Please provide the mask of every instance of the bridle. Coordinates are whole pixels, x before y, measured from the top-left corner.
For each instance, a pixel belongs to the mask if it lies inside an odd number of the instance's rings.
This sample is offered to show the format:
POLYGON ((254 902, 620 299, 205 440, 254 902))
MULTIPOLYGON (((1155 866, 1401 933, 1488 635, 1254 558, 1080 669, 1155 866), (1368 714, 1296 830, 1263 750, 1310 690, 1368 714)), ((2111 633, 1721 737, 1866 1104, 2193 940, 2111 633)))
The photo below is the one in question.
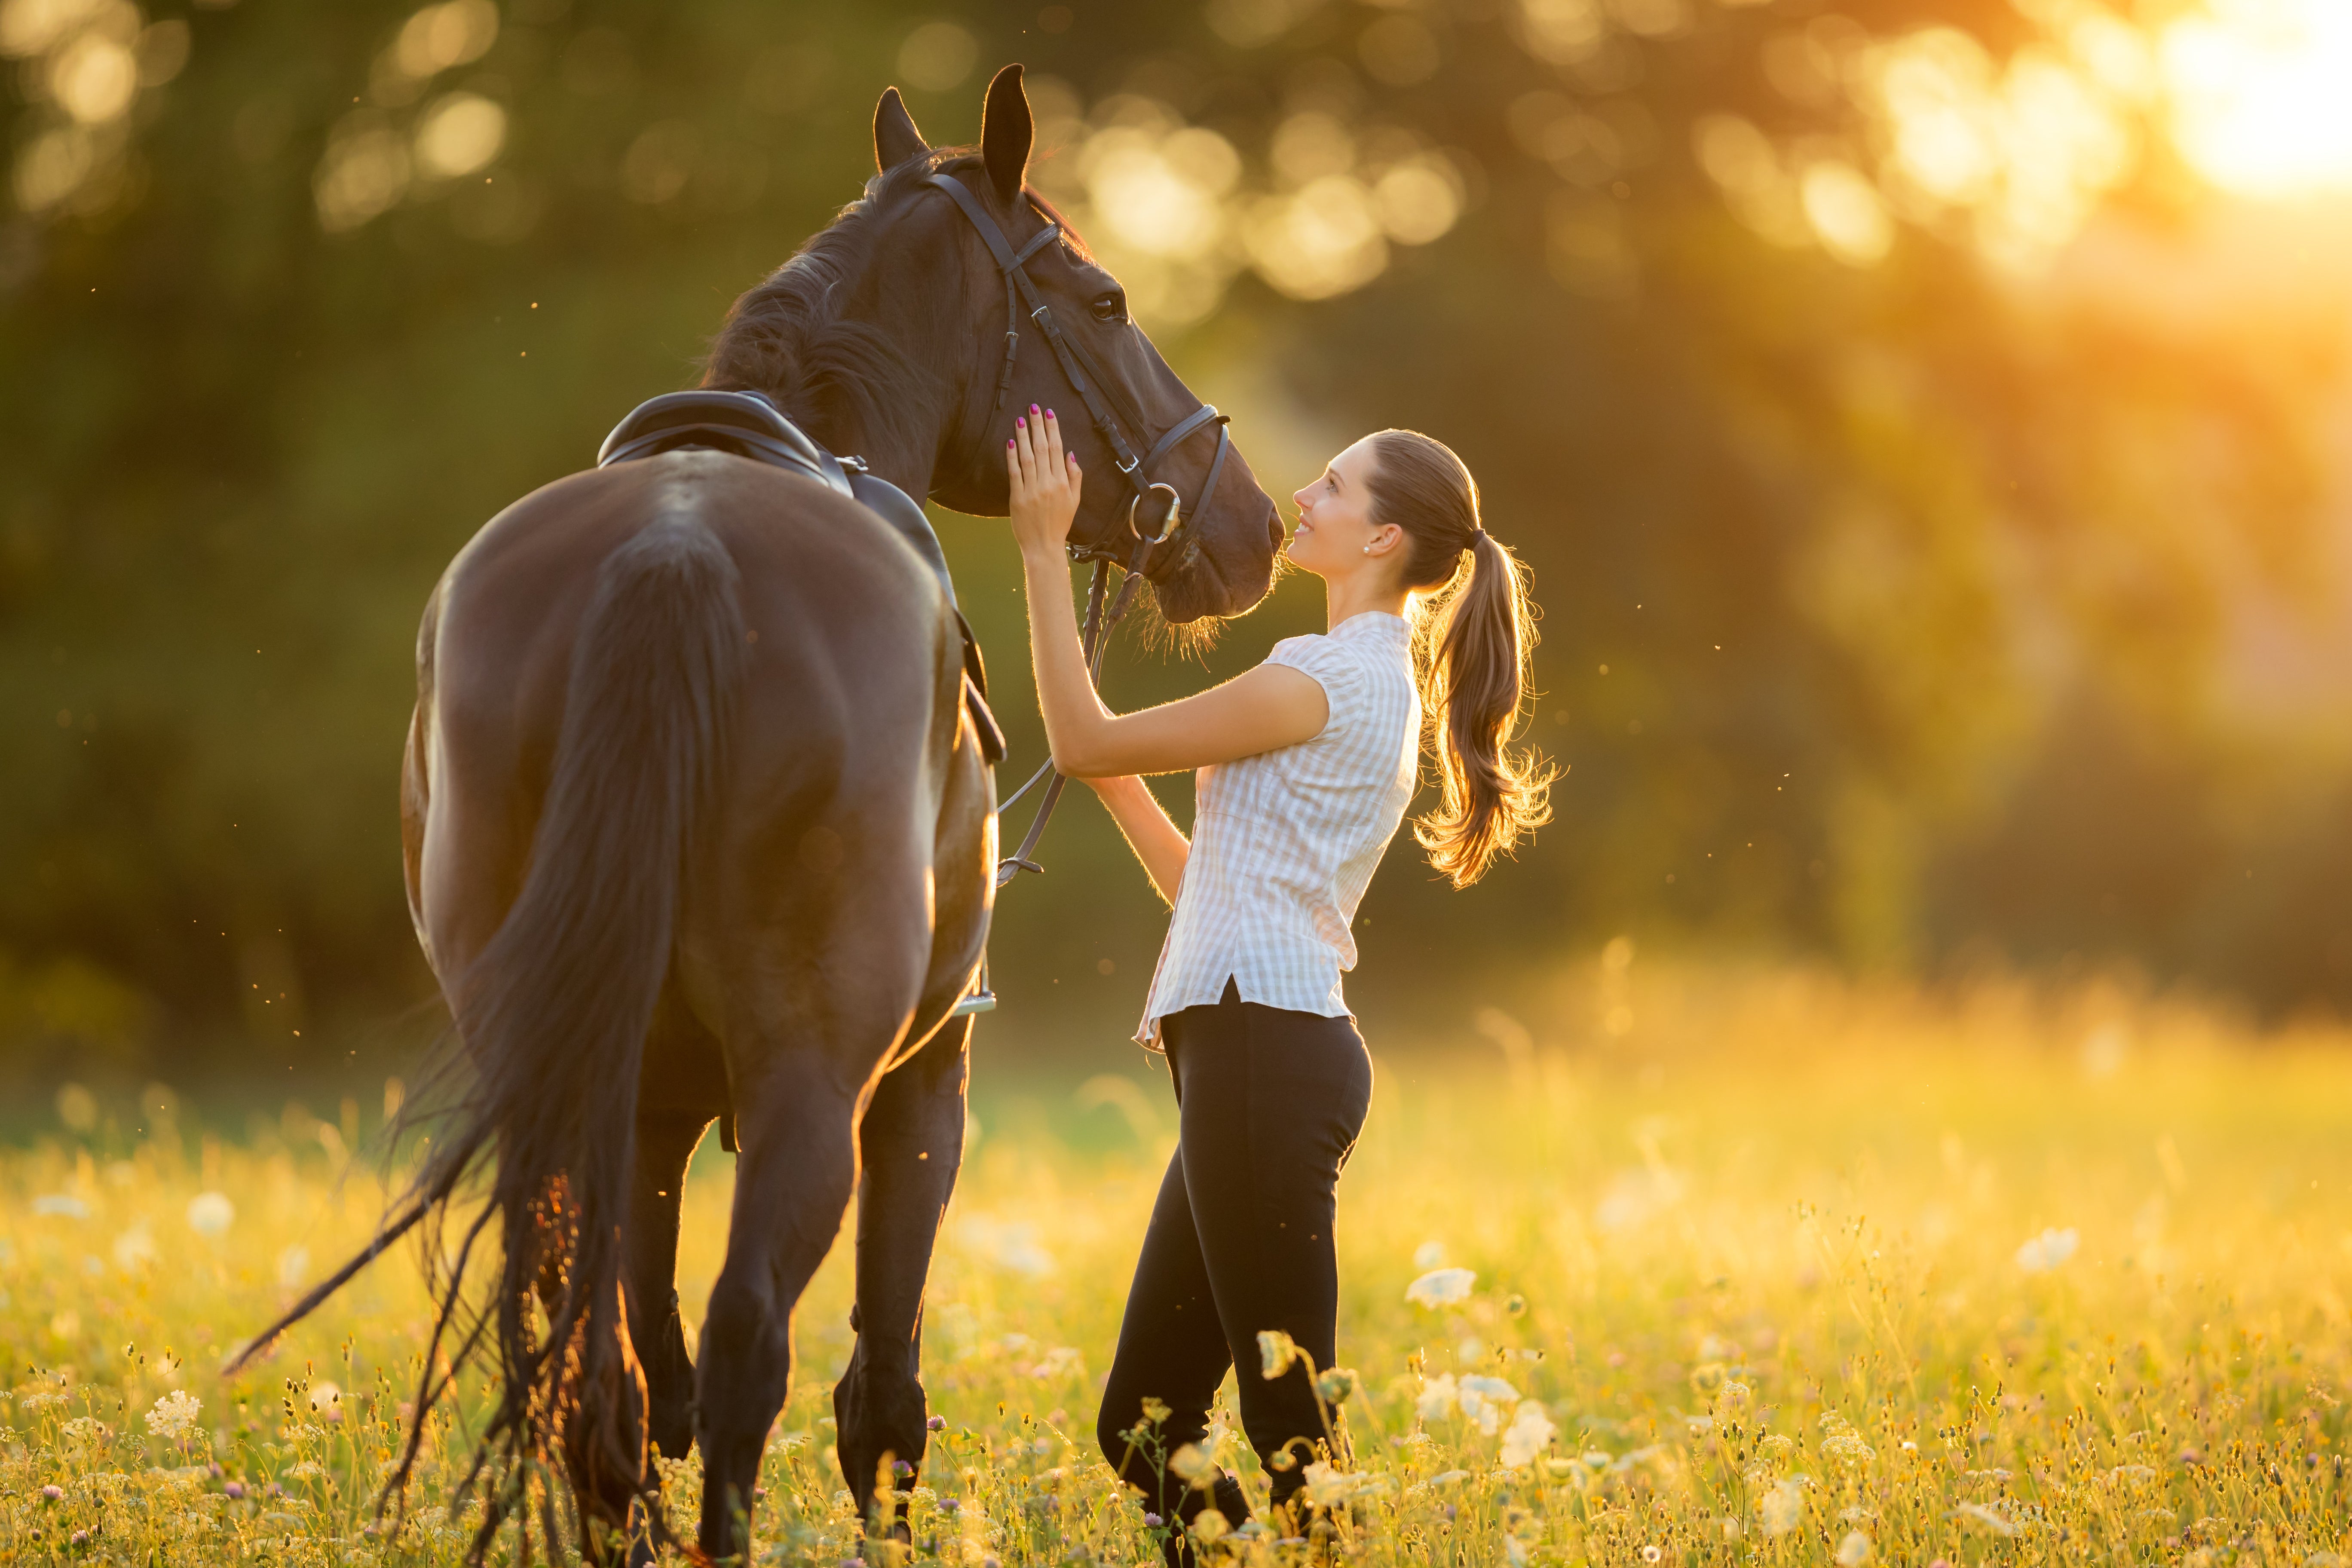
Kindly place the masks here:
MULTIPOLYGON (((1041 211, 1046 226, 1016 251, 980 200, 958 179, 942 172, 926 181, 949 195, 986 244, 1004 279, 1007 314, 1003 358, 996 384, 992 413, 1002 412, 1015 371, 1024 309, 1041 332, 1133 492, 1125 513, 1134 547, 1123 562, 1108 542, 1069 547, 1073 560, 1095 563, 1081 643, 1090 679, 1097 678, 1108 634, 1129 608, 1152 551, 1173 538, 1187 519, 1181 498, 1175 487, 1150 477, 1160 461, 1194 434, 1213 426, 1218 442, 1204 481, 1190 511, 1194 518, 1213 494, 1230 449, 1229 418, 1206 403, 1168 429, 1139 458, 1102 389, 1086 373, 1078 354, 1025 270, 1028 261, 1061 237, 1061 226, 1041 211), (1157 532, 1145 534, 1139 509, 1164 495, 1157 532), (1107 615, 1105 605, 1109 570, 1114 563, 1123 563, 1126 577, 1107 615)), ((1000 815, 1051 773, 1054 776, 1017 850, 999 862, 995 884, 1002 889, 1022 871, 1044 871, 1032 856, 1066 783, 1049 760, 997 808, 1000 815)))

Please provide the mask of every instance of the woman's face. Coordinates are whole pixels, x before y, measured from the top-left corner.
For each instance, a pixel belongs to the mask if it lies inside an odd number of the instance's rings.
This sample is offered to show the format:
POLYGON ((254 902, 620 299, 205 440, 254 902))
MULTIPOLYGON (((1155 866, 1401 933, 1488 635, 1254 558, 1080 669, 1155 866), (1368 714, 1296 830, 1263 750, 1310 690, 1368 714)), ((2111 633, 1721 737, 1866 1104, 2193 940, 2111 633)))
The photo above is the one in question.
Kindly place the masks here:
POLYGON ((1298 517, 1286 552, 1290 562, 1326 579, 1351 574, 1393 553, 1402 543, 1402 530, 1392 524, 1374 526, 1370 482, 1377 468, 1371 440, 1366 437, 1330 459, 1323 474, 1293 495, 1298 517))

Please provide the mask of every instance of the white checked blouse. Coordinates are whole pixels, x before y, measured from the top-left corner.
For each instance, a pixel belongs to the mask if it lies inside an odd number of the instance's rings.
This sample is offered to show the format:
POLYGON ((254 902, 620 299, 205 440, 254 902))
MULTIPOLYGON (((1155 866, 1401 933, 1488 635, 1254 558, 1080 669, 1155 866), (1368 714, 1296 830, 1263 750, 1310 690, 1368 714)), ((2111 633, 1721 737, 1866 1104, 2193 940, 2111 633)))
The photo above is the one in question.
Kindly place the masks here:
POLYGON ((1243 1001, 1326 1016, 1347 1016, 1339 975, 1357 962, 1351 926, 1357 908, 1416 787, 1421 716, 1407 621, 1376 611, 1352 616, 1324 634, 1278 642, 1265 662, 1298 668, 1322 686, 1329 708, 1326 727, 1311 741, 1198 770, 1192 846, 1137 1040, 1157 1049, 1161 1018, 1192 1005, 1217 1004, 1230 977, 1243 1001))

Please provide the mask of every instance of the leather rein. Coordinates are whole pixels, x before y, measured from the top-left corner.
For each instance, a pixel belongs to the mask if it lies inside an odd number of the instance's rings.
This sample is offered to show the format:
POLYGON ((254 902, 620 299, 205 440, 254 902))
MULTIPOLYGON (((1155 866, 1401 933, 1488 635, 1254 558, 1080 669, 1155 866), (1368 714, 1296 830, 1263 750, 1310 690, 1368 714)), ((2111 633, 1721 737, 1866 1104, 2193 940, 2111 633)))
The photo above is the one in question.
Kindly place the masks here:
MULTIPOLYGON (((1095 563, 1081 642, 1090 680, 1097 677, 1110 631, 1127 613, 1141 583, 1151 551, 1173 538, 1187 518, 1181 497, 1173 486, 1150 478, 1155 466, 1186 438, 1213 426, 1218 442, 1204 481, 1190 511, 1194 517, 1213 494, 1230 449, 1229 418, 1206 403, 1171 427, 1139 458, 1103 392, 1086 373, 1078 354, 1025 270, 1028 261, 1061 237, 1061 225, 1045 216, 1045 226, 1016 250, 979 199, 957 177, 936 173, 926 182, 949 195, 985 243, 1004 279, 1007 314, 1003 358, 996 384, 992 413, 1002 413, 1018 359, 1023 313, 1036 325, 1133 492, 1125 514, 1134 546, 1124 561, 1125 582, 1106 612, 1108 573, 1119 556, 1107 544, 1070 548, 1072 559, 1095 563), (1156 533, 1145 534, 1139 511, 1147 501, 1164 496, 1156 533)), ((1000 816, 1050 773, 1053 777, 1017 849, 998 863, 995 884, 1002 889, 1022 871, 1043 872, 1033 855, 1067 782, 1047 762, 997 808, 1000 816)))

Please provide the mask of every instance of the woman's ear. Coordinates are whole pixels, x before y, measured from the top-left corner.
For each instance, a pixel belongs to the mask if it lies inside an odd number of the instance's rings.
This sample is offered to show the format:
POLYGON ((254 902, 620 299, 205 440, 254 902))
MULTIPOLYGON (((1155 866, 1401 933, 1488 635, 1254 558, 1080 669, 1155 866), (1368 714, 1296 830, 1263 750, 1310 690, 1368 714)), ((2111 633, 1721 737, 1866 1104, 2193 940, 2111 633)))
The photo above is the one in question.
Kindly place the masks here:
POLYGON ((1385 558, 1402 548, 1404 541, 1403 530, 1398 524, 1391 523, 1375 527, 1367 542, 1366 552, 1377 559, 1385 558))

